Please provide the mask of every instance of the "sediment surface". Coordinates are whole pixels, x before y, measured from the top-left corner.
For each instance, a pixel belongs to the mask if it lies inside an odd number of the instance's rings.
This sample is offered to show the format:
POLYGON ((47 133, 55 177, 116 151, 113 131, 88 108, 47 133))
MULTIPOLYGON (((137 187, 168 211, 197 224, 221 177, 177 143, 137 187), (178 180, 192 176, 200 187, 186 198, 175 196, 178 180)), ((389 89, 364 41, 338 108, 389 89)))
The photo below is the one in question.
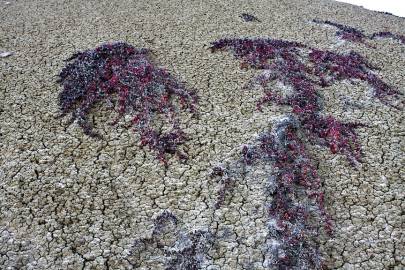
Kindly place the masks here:
MULTIPOLYGON (((210 175, 216 165, 234 161, 243 144, 250 143, 254 136, 271 128, 272 120, 285 114, 290 109, 273 105, 259 113, 255 108, 261 92, 243 88, 257 71, 240 69, 240 63, 229 53, 210 53, 210 43, 221 38, 268 37, 299 42, 312 47, 340 52, 357 51, 380 69, 377 74, 404 94, 405 82, 405 46, 392 39, 370 40, 368 44, 341 42, 335 35, 336 29, 311 23, 312 19, 329 20, 361 29, 368 33, 387 31, 404 35, 405 19, 333 1, 271 1, 267 0, 237 1, 59 1, 0 1, 0 50, 15 53, 0 60, 0 269, 165 269, 168 263, 166 251, 160 246, 169 246, 180 237, 192 239, 194 231, 215 232, 219 235, 214 246, 199 257, 201 269, 265 269, 264 261, 267 229, 266 196, 260 176, 264 167, 244 177, 235 185, 233 194, 219 210, 214 207, 219 185, 210 175), (96 130, 104 136, 102 140, 90 138, 75 124, 66 126, 67 118, 59 118, 58 95, 62 88, 55 82, 67 59, 75 52, 90 49, 109 41, 124 41, 136 47, 151 48, 155 60, 197 92, 199 98, 196 117, 182 116, 181 126, 190 137, 183 147, 190 157, 185 164, 173 157, 166 169, 151 152, 139 147, 139 138, 127 126, 124 119, 115 126, 107 124, 115 119, 104 105, 95 110, 93 121, 96 130), (169 237, 151 241, 152 247, 145 248, 138 254, 139 239, 153 239, 157 220, 167 210, 177 218, 175 229, 168 230, 169 237), (243 13, 254 15, 259 21, 246 22, 239 16, 243 13)), ((314 157, 323 186, 326 208, 334 222, 334 236, 319 239, 328 269, 405 269, 404 222, 404 113, 373 98, 366 83, 348 84, 343 82, 322 90, 324 111, 342 120, 359 122, 368 126, 357 130, 364 155, 362 163, 352 168, 343 155, 334 155, 324 148, 312 146, 309 150, 314 157)), ((188 269, 180 264, 175 269, 188 269)))

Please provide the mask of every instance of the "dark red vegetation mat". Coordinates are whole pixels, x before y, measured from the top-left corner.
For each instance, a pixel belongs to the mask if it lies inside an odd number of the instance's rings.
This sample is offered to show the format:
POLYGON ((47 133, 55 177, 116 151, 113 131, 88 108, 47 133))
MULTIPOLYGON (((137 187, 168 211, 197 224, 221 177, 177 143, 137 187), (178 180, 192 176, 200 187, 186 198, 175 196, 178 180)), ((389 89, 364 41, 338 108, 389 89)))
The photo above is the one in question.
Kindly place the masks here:
POLYGON ((70 113, 71 117, 70 123, 76 120, 86 134, 95 137, 101 137, 98 133, 94 131, 89 119, 92 109, 100 102, 106 102, 117 114, 114 124, 122 117, 127 114, 131 115, 134 129, 140 136, 141 146, 147 146, 156 153, 158 159, 167 165, 166 154, 175 154, 182 159, 187 158, 186 154, 178 149, 178 145, 183 144, 186 138, 185 134, 180 127, 178 116, 179 110, 194 112, 197 98, 193 91, 186 89, 185 85, 174 78, 166 69, 157 66, 150 60, 150 51, 146 49, 139 49, 123 42, 117 42, 102 45, 94 49, 76 53, 68 59, 69 63, 63 69, 59 75, 59 82, 63 88, 59 96, 59 105, 63 116, 70 113))
POLYGON ((400 109, 401 104, 397 102, 400 92, 386 83, 373 72, 378 69, 370 64, 366 59, 356 52, 341 54, 329 51, 310 48, 301 43, 270 39, 222 39, 212 43, 211 51, 228 50, 233 52, 234 56, 242 61, 241 68, 251 68, 264 71, 253 80, 251 84, 260 85, 264 95, 257 103, 257 107, 260 111, 263 105, 272 102, 279 105, 291 106, 293 114, 298 118, 301 127, 309 139, 318 144, 326 146, 334 153, 344 154, 352 165, 361 158, 360 148, 355 129, 363 125, 356 123, 344 123, 332 116, 322 115, 322 101, 320 97, 320 89, 330 86, 337 82, 345 80, 352 82, 356 80, 366 82, 372 89, 375 97, 385 104, 400 109), (269 83, 277 81, 292 89, 291 93, 279 94, 269 87, 269 83))
POLYGON ((405 36, 386 31, 382 32, 377 32, 370 35, 365 34, 362 30, 357 29, 353 27, 348 26, 327 20, 322 20, 314 19, 313 22, 322 25, 328 25, 337 28, 336 36, 341 39, 346 41, 360 43, 364 43, 368 39, 372 40, 373 39, 385 39, 389 38, 397 41, 404 45, 405 45, 405 36))
POLYGON ((257 165, 271 165, 273 169, 261 173, 265 187, 265 198, 272 198, 265 202, 268 218, 267 226, 268 234, 266 239, 265 252, 263 264, 267 269, 324 269, 325 264, 319 251, 319 236, 324 235, 332 235, 332 221, 325 211, 324 200, 324 194, 321 190, 321 182, 314 164, 305 147, 305 137, 301 130, 299 123, 294 116, 290 115, 274 123, 271 130, 262 134, 250 144, 242 146, 241 158, 228 167, 220 166, 214 168, 211 176, 217 178, 220 185, 217 197, 216 208, 222 207, 227 197, 231 194, 241 177, 246 177, 248 173, 253 173, 257 165))
MULTIPOLYGON (((346 123, 322 112, 322 102, 320 90, 344 80, 351 82, 362 81, 368 84, 376 98, 386 105, 401 109, 400 93, 377 76, 375 72, 376 68, 358 53, 352 52, 344 54, 311 48, 299 43, 272 39, 222 39, 212 43, 211 52, 222 50, 231 51, 236 58, 241 60, 241 67, 263 71, 249 83, 249 87, 259 86, 263 92, 263 97, 257 101, 257 108, 260 112, 263 106, 270 103, 291 107, 291 113, 281 120, 273 124, 272 130, 264 133, 250 145, 243 146, 240 159, 230 168, 219 166, 213 169, 212 176, 219 178, 220 187, 215 208, 219 208, 224 204, 227 194, 231 193, 240 177, 252 171, 257 164, 268 164, 273 167, 265 180, 267 191, 271 198, 271 203, 267 202, 268 224, 267 253, 265 260, 266 267, 277 269, 323 269, 325 264, 319 253, 319 237, 323 231, 328 235, 332 235, 332 223, 324 208, 324 194, 321 190, 321 182, 312 158, 307 152, 305 143, 321 145, 329 148, 331 152, 345 155, 352 166, 361 161, 361 149, 356 129, 365 126, 359 123, 346 123), (282 93, 271 88, 271 82, 280 82, 282 93)), ((342 29, 358 37, 362 37, 359 33, 350 29, 342 29)))

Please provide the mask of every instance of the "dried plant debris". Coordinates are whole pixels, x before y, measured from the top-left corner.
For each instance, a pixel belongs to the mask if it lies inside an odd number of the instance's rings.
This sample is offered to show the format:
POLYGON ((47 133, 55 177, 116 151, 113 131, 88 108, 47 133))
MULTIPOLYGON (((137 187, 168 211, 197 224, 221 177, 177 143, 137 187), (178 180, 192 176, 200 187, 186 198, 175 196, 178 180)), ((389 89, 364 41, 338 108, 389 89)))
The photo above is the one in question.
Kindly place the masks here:
POLYGON ((143 48, 139 49, 123 42, 116 42, 102 45, 94 49, 76 53, 67 59, 68 63, 59 74, 59 82, 63 89, 59 96, 59 105, 63 116, 71 112, 70 124, 76 120, 86 134, 95 137, 101 137, 94 130, 89 121, 89 115, 98 102, 104 101, 112 105, 117 114, 114 124, 122 117, 127 114, 131 115, 133 128, 140 136, 141 146, 147 146, 156 153, 158 159, 167 165, 166 154, 176 155, 182 159, 186 159, 187 155, 179 150, 178 146, 185 142, 186 136, 180 127, 178 116, 180 110, 194 113, 197 98, 195 93, 188 89, 165 69, 157 66, 150 60, 150 51, 143 48))
POLYGON ((246 22, 262 22, 259 19, 252 15, 247 13, 243 13, 239 16, 246 22))
POLYGON ((201 269, 206 262, 210 260, 208 253, 214 243, 214 235, 207 230, 195 230, 191 232, 186 232, 179 223, 180 223, 175 215, 168 211, 165 211, 154 220, 154 227, 150 237, 142 238, 135 240, 132 246, 128 260, 136 267, 140 267, 142 262, 151 260, 162 265, 165 270, 194 270, 201 269), (149 256, 149 259, 143 258, 149 256))
POLYGON ((232 193, 237 183, 237 181, 244 177, 245 173, 243 165, 245 165, 240 161, 233 163, 232 168, 228 166, 229 167, 221 166, 215 166, 212 170, 210 177, 218 179, 219 189, 217 193, 217 198, 215 202, 214 208, 217 209, 221 208, 224 204, 227 196, 232 193))
POLYGON ((337 28, 336 36, 345 41, 361 43, 365 43, 365 40, 370 39, 368 40, 377 39, 390 38, 394 40, 398 41, 402 44, 405 44, 405 35, 396 34, 389 32, 380 32, 374 33, 370 35, 367 35, 361 30, 341 24, 337 23, 327 20, 322 20, 314 19, 313 22, 319 24, 327 25, 332 26, 337 28))
POLYGON ((14 55, 14 53, 9 51, 0 51, 0 58, 4 58, 14 55))

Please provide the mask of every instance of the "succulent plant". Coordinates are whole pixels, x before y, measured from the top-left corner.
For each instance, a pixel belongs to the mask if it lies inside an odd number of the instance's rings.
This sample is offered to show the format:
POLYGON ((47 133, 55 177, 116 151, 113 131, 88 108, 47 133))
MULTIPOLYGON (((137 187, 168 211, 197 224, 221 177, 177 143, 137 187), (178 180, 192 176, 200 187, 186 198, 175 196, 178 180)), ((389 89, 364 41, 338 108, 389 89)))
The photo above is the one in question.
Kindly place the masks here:
POLYGON ((294 115, 289 115, 274 122, 270 130, 261 134, 250 143, 242 146, 239 159, 225 166, 218 166, 213 168, 211 176, 220 179, 218 194, 215 206, 216 209, 221 208, 225 201, 227 195, 232 193, 241 177, 245 177, 250 173, 254 173, 258 165, 269 165, 274 168, 260 173, 263 182, 266 196, 269 200, 265 202, 268 215, 268 232, 265 245, 264 266, 270 269, 322 269, 325 265, 319 250, 319 243, 318 238, 323 234, 332 235, 332 222, 325 209, 324 202, 324 194, 321 190, 321 181, 312 158, 308 153, 305 146, 305 135, 302 131, 299 121, 294 115))
MULTIPOLYGON (((398 41, 402 44, 405 44, 405 35, 395 34, 389 31, 377 32, 367 36, 364 32, 353 27, 348 26, 327 20, 322 20, 314 19, 313 22, 319 24, 332 26, 337 28, 336 36, 346 41, 353 42, 361 43, 365 43, 365 40, 369 39, 384 38, 390 38, 394 40, 398 41)), ((389 13, 385 14, 393 15, 389 13)))
POLYGON ((377 68, 370 64, 364 57, 352 51, 346 54, 341 54, 325 50, 314 49, 299 43, 281 40, 267 39, 248 39, 222 39, 213 43, 211 48, 213 52, 220 50, 229 50, 233 52, 234 56, 242 61, 241 67, 262 70, 261 74, 253 79, 251 84, 259 84, 265 95, 257 102, 257 107, 260 111, 263 105, 272 102, 279 105, 290 106, 308 137, 317 143, 329 147, 332 152, 344 154, 352 164, 360 160, 361 153, 355 129, 364 125, 357 123, 344 123, 332 116, 326 116, 322 114, 322 105, 319 90, 340 81, 345 80, 349 81, 360 80, 366 82, 374 91, 374 96, 383 103, 400 109, 395 103, 396 99, 401 95, 399 91, 387 84, 374 73, 377 68), (268 84, 273 81, 278 81, 292 89, 292 93, 281 95, 269 89, 268 84))
POLYGON ((347 41, 354 42, 364 43, 365 39, 367 39, 367 37, 363 32, 363 31, 356 29, 356 28, 337 23, 327 20, 320 20, 314 19, 313 22, 318 24, 322 24, 332 26, 337 28, 339 30, 336 32, 336 36, 342 39, 347 41))
POLYGON ((117 115, 114 124, 123 116, 129 114, 132 118, 132 124, 135 130, 140 136, 141 146, 147 145, 152 150, 156 152, 157 158, 167 165, 166 154, 177 154, 180 158, 185 159, 186 155, 178 150, 178 145, 184 143, 186 138, 185 134, 180 127, 178 116, 179 110, 187 110, 191 113, 195 111, 196 95, 193 91, 186 89, 185 85, 177 80, 164 68, 156 66, 150 59, 150 51, 143 48, 139 49, 123 42, 106 43, 94 49, 76 53, 67 59, 68 63, 60 72, 58 81, 63 88, 59 96, 59 104, 61 111, 61 115, 71 114, 70 123, 77 121, 87 136, 100 137, 94 130, 89 120, 89 116, 98 103, 105 102, 113 108, 117 115), (166 131, 162 131, 164 125, 168 126, 166 131), (163 126, 159 129, 159 124, 163 126))
MULTIPOLYGON (((265 265, 271 269, 323 269, 325 265, 319 250, 319 237, 322 232, 332 235, 332 223, 324 208, 324 195, 321 189, 321 182, 316 170, 315 162, 307 152, 305 144, 309 143, 328 147, 333 154, 338 153, 345 155, 352 166, 361 161, 361 147, 358 141, 356 129, 365 125, 358 123, 346 123, 322 112, 322 103, 320 90, 343 80, 351 82, 360 80, 366 82, 374 91, 374 96, 384 104, 401 109, 396 103, 401 93, 386 83, 373 72, 377 69, 358 53, 352 52, 343 54, 312 48, 299 43, 290 41, 260 38, 250 39, 221 39, 212 43, 211 52, 230 50, 235 57, 241 61, 241 67, 261 70, 260 74, 252 79, 249 86, 259 86, 264 93, 257 103, 257 108, 260 112, 263 106, 269 103, 291 107, 291 114, 274 124, 272 130, 264 133, 253 143, 242 147, 240 159, 227 167, 221 166, 214 167, 211 175, 220 179, 220 186, 217 197, 216 209, 224 204, 227 194, 232 193, 239 179, 251 171, 259 164, 270 164, 274 169, 267 172, 266 189, 272 199, 268 207, 268 232, 265 260, 265 265), (270 83, 277 81, 289 91, 278 92, 269 88, 270 83)), ((359 38, 364 38, 359 33, 349 28, 341 28, 359 38)))
POLYGON ((391 39, 399 41, 401 44, 405 45, 405 37, 404 35, 396 34, 386 31, 382 31, 384 32, 379 32, 373 33, 370 37, 371 39, 384 38, 391 38, 391 39))

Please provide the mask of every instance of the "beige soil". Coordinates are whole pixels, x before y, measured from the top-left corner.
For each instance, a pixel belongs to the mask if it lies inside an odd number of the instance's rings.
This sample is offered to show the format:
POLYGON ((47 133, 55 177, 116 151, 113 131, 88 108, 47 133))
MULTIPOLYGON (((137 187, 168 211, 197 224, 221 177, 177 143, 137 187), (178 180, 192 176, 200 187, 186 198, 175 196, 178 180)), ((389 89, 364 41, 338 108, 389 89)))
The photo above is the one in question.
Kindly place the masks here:
MULTIPOLYGON (((240 70, 238 61, 229 53, 211 54, 208 49, 210 42, 225 37, 270 37, 301 42, 310 46, 338 51, 356 50, 382 69, 378 74, 404 93, 405 81, 405 47, 392 40, 371 41, 376 50, 361 44, 340 44, 334 35, 335 29, 308 23, 314 18, 327 19, 362 29, 369 33, 387 30, 405 35, 405 19, 366 10, 358 7, 331 1, 288 0, 188 1, 173 0, 149 1, 92 1, 10 0, 9 5, 0 0, 0 50, 15 52, 12 56, 0 60, 0 269, 132 269, 131 247, 135 239, 150 236, 153 218, 165 210, 170 210, 178 217, 184 230, 226 228, 231 234, 203 264, 206 269, 263 269, 263 247, 266 230, 264 182, 258 176, 247 178, 236 186, 234 195, 221 210, 213 211, 218 185, 208 176, 213 166, 234 158, 234 153, 255 135, 269 128, 272 120, 289 109, 274 106, 262 113, 255 111, 255 102, 261 93, 242 89, 255 72, 240 70), (156 60, 197 91, 200 97, 198 118, 184 117, 182 124, 191 139, 185 145, 191 158, 186 164, 180 164, 174 157, 167 172, 154 158, 153 154, 138 147, 137 137, 121 123, 116 128, 106 124, 114 118, 105 107, 95 114, 95 126, 104 136, 104 141, 88 138, 75 123, 66 129, 66 119, 55 119, 58 112, 57 96, 61 89, 56 82, 56 76, 65 64, 64 60, 76 51, 93 48, 103 42, 117 40, 152 49, 156 60), (238 16, 244 12, 255 15, 262 23, 246 23, 238 16)), ((346 121, 358 121, 370 127, 358 129, 365 156, 364 163, 355 168, 349 166, 345 158, 321 148, 311 147, 315 160, 319 160, 319 172, 324 183, 327 207, 335 222, 335 236, 322 241, 322 250, 330 269, 405 269, 404 224, 404 114, 368 96, 366 84, 351 85, 342 83, 323 91, 326 112, 346 121), (362 106, 342 106, 348 98, 362 106)), ((155 254, 146 255, 139 262, 141 269, 163 269, 162 258, 155 254)))

